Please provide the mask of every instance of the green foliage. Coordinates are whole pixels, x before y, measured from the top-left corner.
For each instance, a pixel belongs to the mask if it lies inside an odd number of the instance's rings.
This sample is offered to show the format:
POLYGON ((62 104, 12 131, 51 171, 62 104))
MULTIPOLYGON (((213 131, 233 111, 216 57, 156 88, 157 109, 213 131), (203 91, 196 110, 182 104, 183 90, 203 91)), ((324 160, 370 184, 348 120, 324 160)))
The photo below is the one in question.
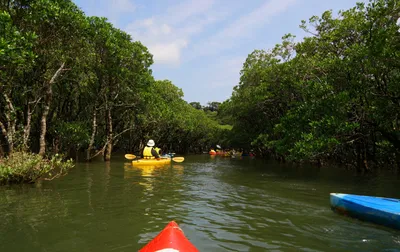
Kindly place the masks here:
MULTIPOLYGON (((46 150, 47 154, 64 153, 78 157, 78 152, 86 150, 88 160, 92 157, 92 149, 100 149, 106 160, 110 158, 112 149, 123 149, 131 151, 139 151, 143 144, 151 137, 162 147, 172 149, 176 152, 201 151, 209 146, 229 130, 229 126, 217 116, 208 117, 199 103, 188 104, 183 98, 183 91, 167 80, 155 81, 150 68, 153 63, 153 57, 145 45, 138 41, 133 41, 130 35, 114 27, 105 17, 87 17, 71 0, 16 0, 14 1, 0 1, 0 125, 1 141, 5 140, 9 148, 5 148, 11 158, 14 154, 13 150, 21 148, 28 151, 36 152, 46 150), (47 144, 50 148, 41 148, 47 144)), ((27 163, 20 166, 27 171, 32 166, 42 164, 39 157, 26 157, 27 163)), ((217 113, 219 102, 211 102, 205 110, 209 113, 217 113)), ((29 181, 31 176, 24 175, 14 180, 29 181)), ((8 161, 17 163, 18 157, 8 161)), ((6 175, 9 168, 3 168, 6 175)), ((37 177, 33 174, 32 181, 37 177)))
POLYGON ((398 23, 400 7, 395 0, 375 0, 368 4, 360 3, 348 10, 339 12, 336 18, 331 11, 324 12, 321 17, 315 16, 306 21, 302 21, 301 28, 312 35, 295 44, 292 34, 285 35, 282 42, 271 51, 256 50, 249 54, 241 72, 240 84, 235 87, 231 98, 221 105, 220 113, 232 115, 233 129, 237 137, 230 140, 244 144, 251 144, 265 154, 296 161, 309 161, 328 160, 353 165, 362 170, 371 169, 371 164, 378 165, 386 163, 399 165, 400 149, 399 119, 400 113, 399 93, 400 31, 398 23))
POLYGON ((55 129, 52 133, 58 136, 61 142, 59 143, 63 146, 67 146, 70 147, 74 146, 77 147, 81 146, 85 146, 88 144, 89 140, 89 128, 85 123, 81 122, 61 122, 57 124, 56 123, 55 129))
POLYGON ((189 103, 189 104, 196 109, 201 110, 199 109, 203 109, 203 108, 200 103, 201 102, 193 102, 189 103))
POLYGON ((215 112, 219 110, 219 105, 222 103, 218 102, 210 102, 202 109, 205 111, 210 111, 215 112))
POLYGON ((0 160, 0 184, 13 183, 18 183, 25 182, 32 183, 40 179, 52 180, 53 179, 67 174, 68 170, 74 167, 72 160, 63 161, 62 156, 56 154, 50 159, 45 159, 39 155, 22 152, 14 152, 9 156, 0 160))
POLYGON ((143 130, 140 133, 143 143, 149 138, 154 139, 158 145, 165 149, 172 149, 179 152, 200 151, 210 145, 219 136, 218 133, 221 130, 215 118, 211 118, 202 110, 200 110, 182 99, 183 95, 183 91, 175 86, 169 80, 157 81, 150 84, 147 92, 141 94, 144 102, 144 109, 146 116, 140 114, 140 121, 137 121, 137 127, 143 130))
POLYGON ((10 68, 11 63, 13 67, 20 68, 26 66, 32 63, 35 57, 31 50, 36 37, 35 33, 31 32, 21 32, 13 25, 12 20, 9 13, 0 10, 0 25, 1 29, 0 38, 0 65, 2 68, 10 68))
MULTIPOLYGON (((66 0, 0 1, 0 125, 2 137, 10 148, 21 143, 31 151, 36 151, 44 120, 50 132, 44 137, 51 150, 67 153, 72 149, 79 151, 85 148, 90 149, 94 146, 106 146, 106 152, 111 152, 112 147, 138 152, 148 138, 153 138, 160 147, 178 152, 201 151, 217 143, 227 146, 257 149, 261 154, 298 161, 312 161, 327 160, 354 165, 360 169, 369 169, 372 165, 388 164, 400 166, 400 105, 399 101, 400 85, 400 35, 398 22, 400 7, 395 0, 373 0, 369 4, 359 3, 353 8, 334 14, 328 11, 301 22, 300 28, 312 35, 299 42, 290 34, 283 35, 281 43, 270 50, 255 50, 249 54, 243 65, 239 85, 234 88, 231 98, 224 102, 209 102, 204 108, 197 102, 188 103, 183 100, 183 91, 167 80, 154 80, 151 68, 153 58, 146 46, 115 27, 104 18, 86 16, 72 1, 66 0), (62 64, 60 75, 54 76, 62 64)), ((34 157, 26 159, 35 164, 39 162, 34 157)), ((10 168, 4 168, 5 175, 10 168)))
POLYGON ((232 130, 233 126, 232 128, 232 125, 219 125, 218 127, 223 130, 232 130))

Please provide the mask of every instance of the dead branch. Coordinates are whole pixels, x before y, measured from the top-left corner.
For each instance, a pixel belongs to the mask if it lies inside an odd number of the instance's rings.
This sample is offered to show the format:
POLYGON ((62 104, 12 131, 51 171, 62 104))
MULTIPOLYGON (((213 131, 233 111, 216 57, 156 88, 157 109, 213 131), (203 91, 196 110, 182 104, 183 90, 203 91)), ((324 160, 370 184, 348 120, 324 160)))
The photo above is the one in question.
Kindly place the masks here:
POLYGON ((129 128, 117 134, 111 139, 107 141, 106 141, 101 150, 100 150, 92 156, 89 158, 92 159, 100 154, 104 154, 104 152, 106 148, 106 147, 111 140, 114 141, 115 141, 116 138, 122 134, 134 128, 129 128))

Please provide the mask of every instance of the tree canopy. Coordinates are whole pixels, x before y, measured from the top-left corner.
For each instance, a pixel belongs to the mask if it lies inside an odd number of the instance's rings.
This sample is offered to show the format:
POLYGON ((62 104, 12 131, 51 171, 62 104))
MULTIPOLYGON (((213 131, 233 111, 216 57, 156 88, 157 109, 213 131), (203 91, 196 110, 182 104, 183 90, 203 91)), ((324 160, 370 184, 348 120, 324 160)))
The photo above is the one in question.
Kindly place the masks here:
POLYGON ((139 41, 133 41, 129 34, 114 27, 106 18, 86 16, 72 1, 60 0, 7 0, 0 2, 0 130, 0 154, 11 153, 17 148, 46 155, 60 152, 72 156, 85 150, 87 160, 98 154, 103 154, 105 160, 110 160, 113 150, 121 150, 138 153, 149 138, 155 139, 157 144, 170 150, 183 152, 200 151, 212 142, 219 130, 219 126, 202 111, 183 100, 183 92, 168 80, 154 80, 150 67, 153 63, 153 57, 146 47, 139 41))
POLYGON ((230 114, 232 118, 234 136, 229 141, 246 146, 252 146, 265 155, 269 155, 281 160, 310 161, 320 162, 331 161, 337 163, 356 166, 358 170, 368 170, 375 166, 386 165, 390 167, 400 166, 400 104, 399 65, 400 61, 399 46, 400 37, 398 21, 400 14, 400 6, 396 0, 375 0, 367 4, 359 3, 353 8, 339 12, 336 17, 331 11, 324 12, 321 17, 315 16, 301 23, 300 27, 311 35, 296 43, 293 36, 289 34, 284 36, 281 44, 270 50, 256 50, 249 54, 241 72, 240 83, 235 87, 231 98, 223 103, 220 108, 221 114, 230 114))
POLYGON ((116 28, 106 18, 86 16, 71 0, 3 0, 0 4, 0 154, 11 153, 16 149, 30 150, 43 156, 52 153, 65 153, 71 156, 84 151, 88 160, 101 153, 105 160, 110 160, 113 151, 121 150, 138 154, 150 137, 165 150, 186 153, 206 150, 216 144, 257 150, 260 154, 281 160, 306 161, 321 163, 330 162, 354 166, 361 171, 384 165, 391 167, 400 167, 400 68, 400 6, 397 0, 371 0, 368 4, 360 3, 348 10, 340 11, 337 15, 329 11, 301 22, 300 28, 310 34, 298 43, 292 34, 283 35, 281 43, 268 50, 257 49, 249 54, 240 73, 240 80, 229 99, 223 102, 211 101, 204 107, 198 102, 188 102, 183 99, 183 91, 168 80, 155 80, 151 68, 153 57, 145 45, 132 39, 129 34, 116 28))

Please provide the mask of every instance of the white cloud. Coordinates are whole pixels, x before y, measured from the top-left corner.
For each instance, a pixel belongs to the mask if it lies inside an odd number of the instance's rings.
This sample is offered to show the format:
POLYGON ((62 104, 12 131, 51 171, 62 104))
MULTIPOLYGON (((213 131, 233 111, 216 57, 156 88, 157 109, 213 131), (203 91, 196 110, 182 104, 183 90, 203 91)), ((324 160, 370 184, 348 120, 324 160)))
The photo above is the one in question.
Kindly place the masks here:
POLYGON ((169 25, 165 24, 164 23, 161 27, 161 29, 162 33, 166 35, 170 34, 171 30, 171 27, 169 25))
POLYGON ((97 16, 106 17, 115 25, 120 18, 120 14, 127 14, 135 12, 138 6, 132 2, 135 0, 112 0, 114 1, 108 0, 73 0, 80 8, 85 7, 85 14, 92 16, 97 16))
POLYGON ((167 9, 167 15, 169 19, 168 19, 171 24, 179 24, 192 17, 202 14, 211 9, 215 2, 215 0, 190 0, 188 1, 183 2, 180 4, 175 6, 171 6, 171 7, 167 9))
POLYGON ((139 24, 146 27, 150 27, 152 26, 154 22, 153 18, 148 18, 143 20, 142 20, 138 22, 139 24))
POLYGON ((245 60, 245 56, 233 56, 229 57, 225 56, 226 57, 220 57, 216 60, 211 62, 205 67, 194 69, 190 69, 186 76, 191 76, 183 81, 188 83, 189 81, 191 88, 184 90, 185 94, 184 99, 191 101, 198 101, 204 104, 213 101, 220 101, 228 99, 232 93, 232 88, 239 83, 240 71, 245 60))
POLYGON ((181 50, 187 46, 187 42, 184 40, 178 40, 168 43, 161 43, 149 45, 149 50, 154 56, 154 61, 159 64, 170 64, 177 65, 180 63, 181 57, 181 50))
POLYGON ((211 73, 208 77, 210 82, 205 85, 211 88, 219 88, 223 87, 231 89, 238 84, 241 70, 246 57, 233 57, 231 58, 227 58, 217 62, 211 67, 216 70, 211 73))
POLYGON ((189 36, 201 33, 207 25, 213 24, 221 19, 221 15, 218 19, 216 16, 209 15, 211 16, 204 18, 194 18, 189 21, 186 22, 185 26, 179 28, 178 31, 180 34, 184 34, 187 36, 189 36))
POLYGON ((118 22, 123 14, 128 14, 132 13, 136 11, 137 7, 133 2, 133 0, 112 0, 114 1, 106 0, 85 0, 90 7, 89 11, 90 15, 107 17, 109 21, 118 27, 118 22))
POLYGON ((216 12, 212 8, 216 0, 188 0, 174 6, 169 7, 164 14, 133 22, 127 26, 124 30, 131 34, 134 40, 140 40, 148 47, 150 52, 154 55, 155 64, 168 64, 179 65, 182 59, 182 52, 190 43, 191 36, 201 33, 206 26, 216 22, 221 19, 224 12, 220 13, 216 12))
MULTIPOLYGON (((235 12, 240 13, 242 5, 233 4, 231 5, 213 0, 185 0, 177 5, 171 6, 162 14, 134 22, 128 25, 124 30, 131 34, 134 40, 140 40, 146 45, 154 56, 155 64, 168 64, 179 65, 183 59, 187 61, 206 55, 218 54, 221 51, 233 48, 238 45, 238 40, 246 37, 250 35, 258 28, 269 22, 271 18, 283 12, 299 0, 271 0, 267 1, 252 11, 244 14, 211 37, 206 38, 196 44, 193 44, 194 37, 204 32, 207 27, 220 21, 224 20, 235 12)), ((129 0, 118 0, 124 2, 129 0)))
POLYGON ((200 82, 198 84, 208 89, 229 90, 234 86, 238 84, 241 70, 246 57, 244 56, 233 56, 231 57, 225 57, 209 63, 206 68, 201 68, 194 70, 190 73, 194 81, 200 82))
POLYGON ((129 0, 113 0, 110 5, 115 12, 124 13, 124 12, 127 13, 134 12, 136 8, 136 6, 129 0))
POLYGON ((236 37, 243 36, 243 34, 248 34, 251 30, 255 28, 263 25, 269 22, 270 18, 286 10, 298 0, 270 0, 265 3, 261 6, 250 13, 241 17, 228 27, 219 34, 219 36, 224 37, 229 37, 233 38, 236 37))
POLYGON ((251 12, 242 16, 224 29, 210 38, 196 45, 194 50, 195 54, 191 55, 191 59, 206 55, 214 54, 235 47, 238 39, 244 38, 252 34, 257 28, 261 27, 270 22, 271 18, 285 11, 299 0, 271 0, 266 2, 262 5, 251 12))

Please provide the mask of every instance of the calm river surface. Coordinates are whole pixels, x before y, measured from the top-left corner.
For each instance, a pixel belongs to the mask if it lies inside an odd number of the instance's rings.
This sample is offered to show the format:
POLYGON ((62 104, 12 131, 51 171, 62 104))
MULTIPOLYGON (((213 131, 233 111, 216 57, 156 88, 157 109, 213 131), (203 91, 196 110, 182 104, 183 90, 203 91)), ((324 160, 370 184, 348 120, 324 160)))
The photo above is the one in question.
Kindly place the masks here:
POLYGON ((361 176, 335 168, 297 167, 248 158, 236 159, 213 157, 206 155, 186 156, 185 162, 160 168, 135 168, 122 157, 114 157, 111 163, 95 162, 88 164, 78 164, 66 177, 33 185, 0 187, 0 251, 54 251, 137 251, 162 230, 169 221, 174 220, 178 223, 192 243, 201 251, 400 251, 400 231, 356 220, 333 213, 330 209, 329 192, 339 192, 400 198, 400 177, 392 175, 361 176))

